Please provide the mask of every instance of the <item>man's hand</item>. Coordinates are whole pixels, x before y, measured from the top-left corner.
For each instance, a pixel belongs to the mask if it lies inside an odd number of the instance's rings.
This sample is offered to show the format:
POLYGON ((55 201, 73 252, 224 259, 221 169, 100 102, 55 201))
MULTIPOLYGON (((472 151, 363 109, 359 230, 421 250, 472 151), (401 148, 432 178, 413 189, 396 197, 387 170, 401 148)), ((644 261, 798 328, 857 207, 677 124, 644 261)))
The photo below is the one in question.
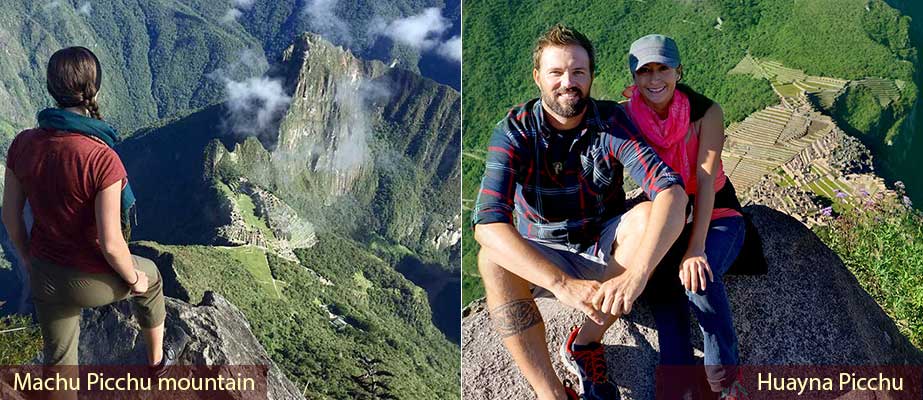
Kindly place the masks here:
POLYGON ((696 292, 700 290, 705 290, 707 286, 707 282, 714 282, 713 274, 704 251, 688 251, 684 257, 680 268, 679 277, 686 290, 696 292), (708 279, 705 278, 707 273, 708 279))
POLYGON ((561 302, 584 313, 596 323, 601 326, 605 321, 605 316, 598 310, 593 305, 592 299, 594 295, 600 289, 600 283, 595 281, 574 279, 566 279, 561 284, 549 289, 555 296, 561 302))
POLYGON ((596 309, 604 313, 618 317, 618 316, 630 313, 633 303, 641 294, 646 284, 646 279, 641 275, 628 270, 622 274, 603 283, 599 288, 593 298, 593 304, 596 309))

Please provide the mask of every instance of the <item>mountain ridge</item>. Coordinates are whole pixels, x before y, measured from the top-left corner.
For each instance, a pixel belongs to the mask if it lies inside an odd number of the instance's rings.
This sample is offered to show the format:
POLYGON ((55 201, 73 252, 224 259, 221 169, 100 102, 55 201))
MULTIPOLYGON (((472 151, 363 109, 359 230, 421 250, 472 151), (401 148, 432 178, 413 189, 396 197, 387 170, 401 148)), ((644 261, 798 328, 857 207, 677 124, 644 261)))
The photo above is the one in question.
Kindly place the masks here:
MULTIPOLYGON (((41 51, 25 45, 21 53, 33 55, 25 84, 18 85, 20 98, 47 100, 40 79, 43 64, 52 50, 67 43, 121 39, 110 45, 135 64, 101 54, 104 67, 123 68, 144 90, 112 90, 126 87, 119 79, 105 80, 100 103, 108 121, 130 133, 117 147, 139 201, 132 248, 167 266, 172 294, 197 300, 206 289, 222 294, 245 314, 257 338, 297 387, 305 387, 310 398, 345 398, 356 385, 350 378, 363 369, 360 361, 369 356, 386 360, 378 367, 395 374, 393 393, 401 398, 458 397, 458 298, 457 267, 452 261, 460 251, 457 200, 459 126, 459 92, 416 73, 420 50, 396 42, 355 53, 391 54, 398 68, 356 58, 352 51, 315 36, 316 49, 327 48, 335 57, 378 72, 362 78, 387 89, 384 94, 356 99, 350 96, 362 90, 344 76, 318 75, 319 80, 332 79, 343 95, 324 98, 306 90, 307 100, 294 95, 303 65, 287 65, 280 54, 292 43, 290 28, 254 35, 246 26, 265 11, 293 20, 303 17, 303 1, 286 1, 253 6, 234 21, 220 22, 230 5, 191 0, 135 4, 134 0, 121 2, 94 1, 90 12, 117 16, 90 27, 70 2, 57 3, 61 14, 43 19, 58 18, 64 26, 36 33, 41 51), (281 128, 299 129, 301 112, 323 104, 369 111, 364 122, 367 157, 351 160, 351 152, 337 150, 357 142, 333 140, 354 133, 352 127, 341 129, 320 112, 314 162, 328 158, 326 168, 315 170, 298 151, 282 151, 274 144, 281 128), (359 166, 356 173, 337 176, 336 161, 359 166), (155 58, 161 67, 132 56, 132 48, 155 58), (169 91, 174 83, 188 94, 188 100, 169 91), (101 38, 101 32, 117 32, 121 21, 126 33, 101 38), (291 86, 285 85, 284 67, 291 67, 291 86), (400 102, 395 108, 386 106, 392 92, 400 102), (186 65, 174 61, 186 57, 202 64, 186 65), (173 39, 188 46, 172 53, 173 39), (150 83, 163 79, 161 89, 150 83), (340 216, 351 223, 338 224, 340 216)), ((373 3, 368 16, 393 17, 416 14, 430 2, 373 3)), ((40 106, 23 103, 17 122, 0 111, 0 131, 10 137, 33 120, 28 111, 40 106)), ((0 41, 13 25, 9 17, 0 17, 0 41)), ((14 6, 14 11, 42 9, 35 3, 14 6)), ((9 243, 5 243, 5 260, 14 263, 9 243)), ((348 109, 337 122, 352 122, 348 109)), ((3 64, 0 60, 0 83, 4 83, 3 64)), ((13 275, 5 264, 4 276, 13 275)))
MULTIPOLYGON (((245 310, 257 334, 275 360, 311 387, 324 387, 307 376, 318 373, 316 362, 300 367, 290 351, 279 351, 307 332, 276 337, 272 329, 301 332, 301 327, 286 323, 277 329, 251 297, 257 294, 294 310, 308 306, 315 329, 346 329, 357 345, 373 339, 391 341, 389 348, 407 349, 408 343, 391 335, 412 325, 434 353, 428 357, 444 369, 439 373, 425 367, 418 372, 437 383, 431 393, 452 393, 450 360, 457 356, 458 298, 457 268, 449 261, 459 250, 458 240, 441 248, 437 244, 444 230, 458 229, 458 211, 451 208, 453 190, 436 197, 420 187, 420 182, 445 180, 436 188, 453 187, 457 199, 458 149, 457 111, 450 110, 459 100, 453 89, 407 71, 357 59, 350 52, 312 34, 299 39, 312 46, 301 51, 308 62, 285 58, 270 70, 264 81, 280 79, 292 103, 274 111, 269 126, 242 135, 233 133, 234 111, 253 118, 269 102, 257 100, 250 109, 236 111, 226 103, 213 105, 161 126, 140 131, 117 146, 137 194, 139 222, 134 239, 156 241, 154 258, 177 260, 190 275, 190 266, 222 261, 240 267, 215 271, 209 286, 245 310), (364 80, 387 84, 394 78, 409 85, 391 86, 389 93, 404 100, 395 107, 383 106, 385 98, 343 104, 342 95, 355 94, 358 85, 339 82, 344 76, 359 79, 363 70, 379 74, 364 80), (353 144, 348 135, 365 134, 367 155, 348 169, 333 169, 341 147, 353 144), (242 273, 251 275, 261 290, 241 298, 230 281, 242 273), (329 249, 344 245, 360 264, 343 264, 332 270, 324 262, 340 256, 329 249), (362 131, 349 124, 356 109, 370 112, 362 131), (317 297, 293 296, 290 287, 309 285, 317 297), (354 284, 361 293, 333 291, 324 281, 337 286, 354 284), (366 296, 382 296, 373 307, 387 307, 370 316, 366 296), (297 284, 279 274, 298 277, 297 284), (405 228, 420 223, 412 232, 405 228), (445 140, 446 131, 455 138, 445 140)), ((388 352, 385 368, 419 360, 415 350, 411 359, 388 352)), ((409 381, 398 392, 424 392, 417 376, 400 374, 409 381)), ((313 343, 314 349, 337 349, 341 344, 313 343)), ((186 291, 192 298, 198 289, 190 289, 187 275, 186 291)), ((191 283, 200 289, 204 282, 191 283)))

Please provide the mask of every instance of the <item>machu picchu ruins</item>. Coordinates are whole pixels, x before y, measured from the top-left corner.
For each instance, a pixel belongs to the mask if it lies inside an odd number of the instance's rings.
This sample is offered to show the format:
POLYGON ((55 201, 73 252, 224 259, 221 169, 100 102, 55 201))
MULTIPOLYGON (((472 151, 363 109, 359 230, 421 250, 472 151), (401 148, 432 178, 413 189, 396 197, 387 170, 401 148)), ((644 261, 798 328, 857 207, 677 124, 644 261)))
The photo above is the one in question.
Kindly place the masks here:
POLYGON ((887 189, 883 180, 875 174, 871 153, 859 140, 846 134, 831 117, 830 113, 836 102, 849 88, 861 86, 867 87, 883 106, 899 99, 904 82, 875 78, 848 80, 807 75, 803 71, 786 67, 778 62, 758 59, 748 54, 728 74, 749 74, 755 78, 768 80, 780 99, 780 104, 771 106, 752 114, 743 120, 727 127, 723 158, 725 171, 734 183, 745 204, 764 204, 788 213, 809 226, 819 222, 818 215, 834 198, 858 199, 862 196, 893 196, 894 192, 887 189))

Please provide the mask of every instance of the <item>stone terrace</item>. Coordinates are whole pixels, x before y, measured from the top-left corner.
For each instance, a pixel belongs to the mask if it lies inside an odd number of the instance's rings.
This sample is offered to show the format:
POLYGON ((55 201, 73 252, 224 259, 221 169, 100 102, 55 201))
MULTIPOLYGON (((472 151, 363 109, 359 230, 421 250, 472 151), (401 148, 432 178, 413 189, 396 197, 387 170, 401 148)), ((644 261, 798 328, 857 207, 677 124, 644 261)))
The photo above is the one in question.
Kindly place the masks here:
POLYGON ((727 138, 722 156, 725 170, 738 189, 744 191, 759 182, 762 177, 779 168, 829 132, 833 125, 829 118, 806 108, 794 110, 778 105, 769 107, 751 115, 739 123, 733 124, 726 131, 727 138))

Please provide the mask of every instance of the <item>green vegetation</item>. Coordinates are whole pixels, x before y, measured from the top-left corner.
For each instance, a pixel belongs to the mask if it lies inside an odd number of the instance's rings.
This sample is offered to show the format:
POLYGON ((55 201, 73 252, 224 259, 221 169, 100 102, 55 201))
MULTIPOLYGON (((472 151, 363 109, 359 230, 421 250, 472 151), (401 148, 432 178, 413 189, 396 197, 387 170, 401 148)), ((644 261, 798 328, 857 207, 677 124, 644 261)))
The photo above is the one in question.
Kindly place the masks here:
POLYGON ((241 247, 226 248, 225 250, 241 265, 245 267, 252 277, 252 282, 254 282, 263 290, 265 295, 271 296, 277 298, 282 298, 276 281, 273 276, 267 261, 267 257, 265 250, 252 246, 239 246, 241 247))
MULTIPOLYGON (((919 138, 918 128, 923 126, 923 112, 919 112, 923 106, 923 96, 919 96, 919 88, 923 87, 923 63, 923 37, 923 3, 915 0, 887 0, 888 4, 900 10, 903 14, 911 17, 910 25, 911 33, 911 44, 917 49, 916 70, 914 81, 917 88, 917 93, 912 90, 904 91, 910 95, 916 95, 917 99, 913 106, 916 111, 911 118, 905 118, 902 122, 900 135, 919 138)), ((894 158, 898 159, 897 165, 892 167, 888 168, 892 174, 902 176, 902 180, 907 186, 908 195, 912 198, 918 200, 915 207, 920 210, 923 201, 918 201, 923 198, 923 174, 914 155, 923 154, 923 140, 917 139, 911 142, 909 146, 903 145, 897 145, 890 149, 897 154, 894 158)))
MULTIPOLYGON (((368 29, 379 19, 389 19, 417 14, 427 7, 432 7, 433 3, 420 0, 376 1, 361 0, 336 3, 335 15, 342 20, 343 25, 327 29, 328 38, 335 44, 351 48, 361 57, 388 60, 402 58, 401 66, 416 72, 419 58, 419 51, 403 45, 384 46, 374 42, 374 36, 367 34, 368 29)), ((305 10, 305 2, 297 0, 281 0, 261 4, 247 12, 240 18, 239 23, 248 33, 260 39, 269 59, 276 59, 290 43, 292 37, 306 31, 318 31, 313 28, 305 10)), ((334 21, 323 21, 329 23, 334 21)))
MULTIPOLYGON (((829 173, 820 169, 815 165, 811 165, 811 173, 817 178, 801 187, 801 189, 812 192, 831 204, 835 212, 843 212, 848 209, 856 206, 855 202, 841 201, 837 201, 839 196, 852 196, 854 189, 848 185, 838 181, 829 173)), ((789 182, 795 184, 794 179, 785 175, 789 182)))
POLYGON ((192 303, 198 302, 206 290, 215 291, 228 299, 244 313, 258 339, 298 388, 308 386, 308 398, 347 398, 350 391, 361 390, 351 378, 366 371, 362 361, 364 357, 382 360, 377 368, 395 374, 390 381, 391 393, 400 398, 458 398, 459 349, 448 341, 432 324, 430 307, 425 292, 405 279, 393 268, 348 239, 327 235, 313 248, 296 250, 302 266, 252 247, 223 248, 204 246, 167 246, 145 241, 138 243, 173 255, 179 283, 188 291, 192 303), (271 281, 280 293, 281 298, 272 290, 253 290, 253 281, 271 281))
POLYGON ((17 131, 13 124, 8 121, 4 120, 0 117, 0 157, 6 160, 6 153, 13 138, 16 135, 17 131))
POLYGON ((780 186, 784 187, 797 186, 797 184, 792 177, 787 174, 780 168, 775 171, 778 177, 777 182, 780 186))
POLYGON ((879 135, 879 137, 867 138, 863 141, 880 149, 887 131, 883 131, 880 126, 890 127, 893 122, 893 109, 889 106, 882 106, 872 89, 863 85, 854 85, 849 87, 843 95, 838 98, 834 105, 834 115, 838 117, 838 121, 844 128, 863 135, 879 135))
MULTIPOLYGON (((779 102, 766 80, 728 74, 747 54, 775 62, 808 75, 854 80, 872 77, 911 82, 917 53, 908 43, 907 18, 879 0, 714 0, 699 2, 678 2, 670 0, 622 0, 575 4, 564 1, 482 2, 464 4, 464 54, 466 61, 464 70, 463 205, 467 211, 472 206, 483 170, 482 154, 493 126, 509 108, 538 94, 531 77, 531 51, 535 37, 554 23, 564 22, 582 31, 595 43, 598 69, 592 95, 602 99, 620 99, 619 93, 631 78, 627 68, 627 48, 634 39, 653 32, 670 35, 677 40, 684 62, 684 82, 719 102, 724 109, 727 124, 741 120, 754 111, 779 102), (714 27, 719 16, 723 21, 720 31, 714 27)), ((893 118, 882 120, 867 136, 883 140, 887 135, 896 144, 907 143, 913 132, 902 119, 916 100, 917 85, 908 83, 899 100, 891 105, 893 118)), ((476 271, 477 244, 471 239, 470 230, 465 230, 463 264, 464 303, 482 294, 476 271)), ((862 96, 850 100, 848 95, 843 101, 855 108, 869 108, 870 112, 853 118, 856 125, 868 126, 876 100, 862 96)))
MULTIPOLYGON (((219 102, 224 96, 224 81, 214 73, 220 69, 227 77, 239 80, 264 73, 268 66, 260 57, 274 63, 296 35, 313 30, 303 1, 289 0, 259 3, 250 8, 235 22, 224 21, 225 14, 231 7, 231 3, 200 0, 93 0, 89 16, 77 12, 80 3, 18 0, 4 4, 4 12, 0 19, 4 48, 10 49, 0 61, 0 92, 11 106, 0 111, 0 118, 12 121, 18 130, 33 125, 35 112, 54 103, 45 91, 44 66, 53 51, 67 46, 81 45, 92 49, 99 57, 104 69, 104 82, 100 97, 102 112, 124 135, 162 119, 219 102)), ((418 13, 431 4, 416 0, 402 0, 385 2, 364 1, 338 3, 334 13, 345 23, 329 32, 338 44, 353 48, 360 56, 385 60, 401 57, 402 67, 418 72, 419 52, 404 45, 374 42, 375 37, 365 33, 377 18, 394 18, 418 13)))
MULTIPOLYGON (((485 296, 485 291, 481 282, 477 266, 477 251, 469 251, 469 249, 477 249, 479 244, 474 240, 473 234, 466 232, 463 236, 462 248, 464 249, 462 257, 462 304, 467 305, 472 301, 485 296)), ((470 209, 463 212, 466 221, 470 221, 470 209)))
MULTIPOLYGON (((356 189, 326 209, 319 200, 330 192, 296 154, 283 167, 256 138, 229 137, 224 121, 224 77, 239 80, 265 73, 268 66, 263 57, 274 63, 297 35, 312 29, 304 0, 286 0, 256 4, 235 21, 221 21, 232 3, 197 0, 93 0, 90 16, 77 13, 74 2, 31 2, 19 0, 7 5, 0 19, 0 41, 7 53, 0 61, 0 94, 11 104, 0 112, 0 143, 4 151, 16 131, 34 124, 34 113, 52 102, 45 93, 44 64, 53 51, 69 45, 85 45, 98 54, 105 72, 100 99, 103 115, 128 138, 117 148, 129 172, 138 202, 138 224, 134 237, 169 244, 143 243, 174 254, 181 282, 196 302, 207 289, 219 292, 244 311, 261 343, 300 388, 307 384, 308 398, 346 398, 363 390, 353 378, 369 371, 361 359, 386 360, 374 366, 395 376, 386 383, 396 398, 458 398, 459 350, 437 327, 448 332, 459 329, 446 320, 445 304, 457 312, 458 282, 447 282, 458 269, 451 263, 459 248, 436 248, 431 239, 452 223, 459 194, 457 155, 460 137, 458 92, 404 70, 388 70, 380 83, 398 92, 394 101, 376 103, 368 142, 375 152, 356 184, 356 189), (239 210, 249 228, 273 239, 265 219, 257 215, 253 199, 236 191, 241 177, 265 188, 293 207, 302 220, 324 222, 321 243, 296 253, 310 269, 252 246, 224 247, 189 245, 215 243, 217 231, 230 223, 231 209, 239 210), (439 283, 431 296, 404 278, 398 268, 420 267, 419 274, 439 283), (283 177, 282 168, 297 172, 283 177)), ((363 0, 338 4, 333 11, 344 23, 333 28, 346 36, 327 37, 363 56, 389 61, 397 56, 408 70, 418 71, 419 51, 366 33, 375 22, 419 13, 434 3, 415 0, 376 2, 363 0)))
MULTIPOLYGON (((452 249, 436 248, 431 239, 443 233, 458 214, 459 180, 458 149, 461 131, 458 125, 460 95, 450 89, 402 70, 391 69, 375 79, 375 84, 393 88, 401 87, 383 107, 380 119, 371 125, 367 139, 368 157, 355 172, 355 179, 348 188, 338 187, 346 179, 342 173, 308 167, 310 160, 277 157, 270 162, 270 152, 252 138, 232 146, 234 157, 222 157, 216 172, 226 183, 240 175, 270 190, 321 230, 327 230, 369 244, 382 240, 406 248, 422 259, 453 270, 452 249)), ((287 118, 281 126, 280 137, 300 131, 303 122, 295 115, 287 118)), ((322 137, 298 137, 299 145, 321 148, 328 145, 322 137)), ((218 145, 213 145, 213 155, 224 150, 218 145)))
POLYGON ((226 182, 236 183, 236 179, 229 179, 227 171, 232 170, 228 168, 220 168, 227 163, 220 163, 219 170, 220 180, 213 181, 213 187, 227 199, 235 204, 242 215, 245 223, 251 228, 255 228, 261 232, 266 239, 274 238, 274 234, 268 225, 265 219, 257 215, 256 207, 251 197, 246 194, 232 190, 226 182))
MULTIPOLYGON (((221 24, 219 20, 228 7, 224 4, 199 0, 172 1, 101 0, 93 1, 91 15, 80 14, 70 2, 47 2, 15 1, 4 5, 5 11, 0 19, 0 27, 5 33, 4 42, 9 51, 0 64, 0 81, 9 94, 12 107, 5 108, 1 117, 13 121, 19 129, 34 124, 33 117, 38 110, 53 103, 45 88, 45 64, 52 53, 62 47, 80 45, 90 48, 98 55, 104 71, 100 102, 103 115, 125 134, 157 120, 185 110, 198 108, 222 100, 224 81, 203 77, 219 68, 226 68, 239 59, 241 51, 259 47, 259 42, 242 30, 221 24)), ((237 61, 236 72, 241 76, 262 73, 266 65, 247 65, 237 61)))
POLYGON ((274 237, 265 220, 256 215, 256 209, 252 199, 247 195, 243 193, 235 193, 235 199, 243 214, 245 222, 250 226, 258 229, 268 238, 274 237))
POLYGON ((399 244, 393 244, 388 242, 379 236, 375 236, 370 240, 369 249, 379 255, 393 263, 407 256, 416 256, 411 250, 404 246, 399 244))
POLYGON ((348 394, 354 399, 360 400, 374 400, 397 399, 391 392, 390 380, 394 375, 387 371, 381 370, 379 365, 382 361, 378 359, 370 359, 366 357, 361 357, 360 360, 363 370, 362 374, 353 376, 352 378, 358 388, 348 394))
POLYGON ((898 201, 889 202, 867 197, 856 199, 863 203, 864 207, 842 207, 845 211, 839 215, 828 218, 827 225, 814 228, 815 233, 840 256, 846 266, 856 277, 861 286, 869 293, 895 322, 901 331, 915 346, 923 348, 923 258, 923 214, 898 201))
POLYGON ((10 366, 11 365, 22 365, 31 363, 35 358, 41 354, 42 346, 42 341, 40 331, 38 327, 33 325, 31 317, 27 316, 12 315, 0 317, 0 365, 10 366))

